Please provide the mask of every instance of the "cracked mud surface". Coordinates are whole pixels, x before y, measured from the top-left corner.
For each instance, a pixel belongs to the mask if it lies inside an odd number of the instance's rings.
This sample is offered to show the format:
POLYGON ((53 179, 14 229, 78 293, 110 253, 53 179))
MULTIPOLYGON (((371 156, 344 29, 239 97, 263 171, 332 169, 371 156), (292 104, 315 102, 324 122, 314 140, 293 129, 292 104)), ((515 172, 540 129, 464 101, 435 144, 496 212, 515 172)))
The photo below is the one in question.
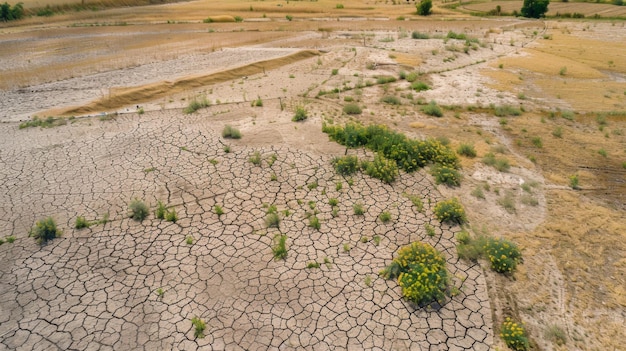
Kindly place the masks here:
MULTIPOLYGON (((433 218, 432 207, 443 198, 425 173, 403 174, 392 187, 363 175, 354 176, 354 185, 337 175, 330 164, 331 158, 345 150, 318 137, 317 143, 336 154, 307 151, 288 142, 276 146, 246 145, 246 136, 262 126, 248 126, 239 142, 220 138, 223 122, 213 117, 209 108, 193 115, 181 115, 178 111, 158 111, 139 116, 129 115, 105 122, 92 118, 52 129, 19 129, 16 123, 1 123, 0 162, 5 170, 0 174, 0 234, 17 236, 15 243, 0 246, 0 350, 194 350, 321 349, 488 350, 493 342, 490 305, 481 268, 456 259, 454 234, 460 228, 441 225, 433 218), (377 273, 390 263, 397 248, 418 239, 432 244, 447 257, 448 267, 460 292, 439 310, 416 309, 403 300, 396 281, 384 281, 377 273), (179 218, 176 224, 156 219, 153 213, 141 223, 128 219, 127 205, 134 198, 145 199, 153 212, 159 199, 176 210, 179 218), (37 220, 52 215, 64 234, 41 248, 26 233, 37 220), (287 234, 287 260, 274 261, 271 248, 274 234, 287 234), (266 228, 264 204, 274 204, 281 212, 280 228, 266 228), (79 230, 72 227, 77 216, 85 216, 89 221, 110 213, 110 222, 79 230), (194 339, 191 318, 198 316, 206 322, 205 339, 194 339), (311 200, 323 225, 319 231, 309 227, 305 214, 311 212, 311 200), (420 214, 403 194, 405 192, 421 196, 425 208, 420 214), (394 220, 385 224, 376 219, 382 211, 389 210, 394 220), (364 216, 353 215, 352 204, 362 202, 366 211, 364 216), (329 198, 339 199, 339 216, 333 218, 329 198), (247 160, 256 150, 264 158, 260 167, 247 160), (435 225, 437 235, 426 235, 425 224, 435 225), (219 204, 225 210, 221 217, 212 209, 219 204), (306 268, 314 260, 321 268, 306 268), (342 182, 342 190, 336 191, 336 182, 342 182), (270 166, 268 162, 274 154, 277 160, 270 166), (193 237, 193 244, 186 244, 186 237, 193 237), (225 143, 232 152, 223 152, 225 143)), ((278 121, 272 128, 290 128, 294 134, 321 127, 309 120, 294 132, 288 119, 278 121)))

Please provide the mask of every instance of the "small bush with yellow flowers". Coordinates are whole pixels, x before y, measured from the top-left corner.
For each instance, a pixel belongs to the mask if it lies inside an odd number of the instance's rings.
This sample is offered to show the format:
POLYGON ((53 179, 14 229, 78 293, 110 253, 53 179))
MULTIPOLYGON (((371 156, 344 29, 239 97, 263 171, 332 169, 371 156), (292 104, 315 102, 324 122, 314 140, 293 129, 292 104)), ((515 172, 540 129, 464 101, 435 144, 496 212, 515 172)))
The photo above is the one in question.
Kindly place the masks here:
POLYGON ((524 328, 518 323, 514 321, 507 317, 502 325, 500 336, 504 340, 508 347, 515 351, 525 351, 529 349, 529 341, 524 328))
POLYGON ((396 162, 388 159, 379 153, 372 162, 363 162, 362 166, 366 174, 374 178, 380 179, 384 182, 389 184, 393 182, 399 174, 398 168, 396 162))
POLYGON ((436 217, 440 222, 455 223, 462 224, 468 221, 463 207, 457 198, 453 198, 451 199, 442 201, 437 203, 434 209, 434 213, 436 217))
POLYGON ((521 253, 517 246, 512 242, 505 239, 492 239, 494 238, 488 240, 488 241, 484 248, 491 265, 491 268, 497 272, 502 273, 509 274, 514 272, 519 261, 521 261, 521 253))
POLYGON ((337 173, 346 176, 351 175, 358 171, 359 165, 358 156, 347 155, 349 156, 337 157, 332 160, 332 163, 337 173))
POLYGON ((437 164, 431 168, 431 173, 434 177, 437 184, 444 184, 451 187, 454 186, 459 186, 461 181, 461 175, 455 168, 445 165, 437 164))
POLYGON ((389 279, 397 278, 398 283, 402 289, 403 296, 408 300, 420 306, 426 306, 434 302, 441 304, 445 302, 446 295, 449 283, 448 272, 445 266, 446 262, 442 254, 430 245, 426 243, 416 242, 400 248, 396 257, 391 264, 380 273, 384 278, 389 279))

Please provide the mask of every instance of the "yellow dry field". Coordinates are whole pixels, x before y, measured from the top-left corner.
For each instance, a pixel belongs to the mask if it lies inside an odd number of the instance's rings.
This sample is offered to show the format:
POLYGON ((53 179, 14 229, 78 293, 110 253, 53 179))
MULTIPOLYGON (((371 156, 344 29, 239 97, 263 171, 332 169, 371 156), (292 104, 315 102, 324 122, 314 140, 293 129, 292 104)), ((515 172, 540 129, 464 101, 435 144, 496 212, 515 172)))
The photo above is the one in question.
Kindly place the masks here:
MULTIPOLYGON (((524 262, 513 277, 496 276, 483 265, 491 283, 496 335, 505 312, 526 322, 536 350, 620 350, 626 343, 623 312, 626 308, 626 56, 625 22, 577 21, 529 21, 510 18, 482 19, 438 7, 441 3, 435 2, 435 15, 427 19, 416 16, 414 5, 369 0, 269 1, 203 0, 160 5, 67 13, 46 18, 29 18, 15 25, 0 25, 0 89, 25 91, 38 84, 134 68, 228 48, 293 49, 296 53, 240 66, 236 60, 216 72, 165 79, 156 73, 151 83, 103 86, 109 93, 81 106, 58 102, 55 113, 89 114, 142 102, 170 100, 180 109, 181 96, 202 93, 217 85, 216 94, 236 95, 249 88, 249 96, 266 94, 295 101, 313 101, 319 115, 340 119, 344 99, 349 96, 368 108, 357 120, 367 123, 384 123, 413 137, 439 137, 455 148, 461 144, 473 144, 479 157, 461 159, 464 178, 461 188, 439 187, 444 196, 458 196, 466 206, 473 227, 484 228, 493 235, 513 239, 523 250, 524 262), (413 92, 403 80, 390 85, 367 87, 314 99, 316 91, 350 85, 375 76, 426 67, 430 73, 419 78, 433 86, 429 92, 413 92), (480 38, 483 45, 475 51, 451 51, 441 39, 418 41, 399 37, 414 30, 442 37, 450 30, 480 38), (507 190, 537 199, 535 206, 518 203, 517 213, 506 213, 498 202, 507 190), (507 158, 513 169, 500 173, 484 165, 480 159, 491 151, 507 158), (489 104, 522 106, 526 112, 516 117, 497 118, 489 104), (420 103, 432 100, 448 106, 441 119, 424 116, 420 103), (566 343, 558 346, 545 331, 556 325, 566 334, 566 343), (486 199, 478 199, 471 191, 484 182, 493 182, 486 199), (403 104, 390 107, 379 102, 384 95, 397 95, 403 104), (536 180, 540 185, 526 194, 518 180, 536 180), (398 63, 373 72, 367 64, 373 61, 398 63), (580 191, 568 187, 573 174, 580 180, 580 191), (217 22, 201 23, 210 16, 217 22), (340 74, 331 76, 332 69, 339 69, 340 74), (245 21, 232 22, 237 15, 245 21)), ((626 15, 626 8, 600 4, 552 3, 549 10, 611 16, 626 15)), ((520 0, 466 5, 465 9, 487 11, 500 4, 505 12, 521 8, 520 0)), ((25 7, 43 5, 42 0, 26 0, 25 7)), ((228 114, 248 113, 229 110, 228 114)), ((504 348, 498 340, 495 347, 504 348)))
MULTIPOLYGON (((609 18, 622 17, 626 17, 626 8, 623 6, 617 6, 608 4, 573 2, 550 2, 547 14, 549 16, 555 16, 558 14, 572 14, 577 13, 582 14, 588 17, 596 15, 609 18)), ((502 12, 507 13, 519 12, 523 4, 523 1, 492 1, 463 5, 462 8, 469 11, 480 12, 487 12, 496 9, 497 6, 500 6, 502 12)))

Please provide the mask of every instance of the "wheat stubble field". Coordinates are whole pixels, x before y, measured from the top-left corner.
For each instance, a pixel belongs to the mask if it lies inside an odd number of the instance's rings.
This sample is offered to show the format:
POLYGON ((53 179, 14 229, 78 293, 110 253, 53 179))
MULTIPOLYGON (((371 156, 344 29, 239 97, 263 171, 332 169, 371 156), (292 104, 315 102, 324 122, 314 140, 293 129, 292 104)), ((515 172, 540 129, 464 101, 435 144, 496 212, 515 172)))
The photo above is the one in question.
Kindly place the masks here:
MULTIPOLYGON (((496 3, 468 4, 453 10, 436 1, 431 17, 416 16, 414 5, 367 1, 197 1, 129 7, 116 3, 105 9, 58 13, 50 17, 33 17, 0 25, 0 169, 0 349, 15 350, 211 350, 361 350, 508 350, 501 335, 506 317, 524 325, 532 350, 620 350, 626 342, 622 328, 626 323, 626 36, 624 20, 485 18, 466 15, 467 11, 489 11, 496 3), (331 160, 346 154, 373 161, 376 153, 364 148, 348 149, 330 140, 321 127, 350 124, 380 124, 414 139, 433 139, 459 155, 461 186, 437 184, 431 165, 399 176, 390 185, 361 171, 348 177, 338 174, 331 160), (442 306, 418 307, 404 300, 398 282, 379 275, 403 246, 416 241, 426 242, 444 254, 451 288, 442 306), (463 234, 509 239, 520 248, 523 259, 512 274, 504 275, 491 271, 489 259, 460 259, 456 248, 463 234), (462 226, 438 221, 436 203, 456 197, 463 204, 469 221, 462 226), (28 233, 37 221, 52 216, 63 234, 40 247, 28 233), (129 202, 141 199, 149 206, 148 217, 140 222, 129 218, 129 202), (286 258, 275 259, 276 239, 286 237, 286 258), (175 221, 157 219, 158 203, 164 203, 175 221), (241 140, 223 137, 227 125, 241 132, 241 140), (204 321, 203 339, 194 334, 194 317, 204 321), (89 228, 75 229, 77 216, 91 220, 89 228), (306 121, 291 121, 299 110, 306 111, 306 121), (34 116, 50 123, 28 128, 34 116), (441 117, 429 115, 432 105, 440 108, 441 117), (356 103, 360 114, 345 108, 356 103), (475 157, 461 150, 471 145, 475 157)), ((621 9, 600 3, 588 14, 621 9)), ((572 3, 571 13, 593 4, 572 3)), ((49 3, 25 2, 25 9, 49 3)))

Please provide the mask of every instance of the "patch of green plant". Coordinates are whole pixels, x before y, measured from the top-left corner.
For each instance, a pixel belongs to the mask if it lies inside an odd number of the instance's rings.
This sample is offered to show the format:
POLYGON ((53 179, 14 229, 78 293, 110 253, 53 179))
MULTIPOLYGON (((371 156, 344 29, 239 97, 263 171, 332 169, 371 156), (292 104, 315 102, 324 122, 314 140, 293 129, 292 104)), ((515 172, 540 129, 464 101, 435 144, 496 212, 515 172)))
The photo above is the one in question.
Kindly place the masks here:
POLYGON ((85 219, 86 218, 82 216, 78 216, 76 219, 75 224, 75 228, 78 229, 87 228, 91 225, 90 222, 85 219))
POLYGON ((365 210, 362 203, 358 202, 354 204, 353 205, 353 211, 355 215, 364 215, 365 211, 365 210))
POLYGON ((222 137, 225 138, 236 139, 240 139, 242 135, 240 131, 236 128, 233 127, 229 125, 225 125, 223 130, 222 133, 222 137))
POLYGON ((366 236, 362 236, 360 239, 361 244, 362 243, 366 243, 369 242, 369 238, 366 236))
POLYGON ((206 325, 204 321, 198 317, 193 317, 191 321, 192 325, 194 328, 194 337, 197 338, 205 338, 204 331, 206 329, 206 325))
POLYGON ((520 116, 523 112, 518 108, 513 107, 509 105, 500 105, 502 106, 498 106, 494 107, 494 113, 497 117, 516 116, 520 116))
POLYGON ((392 76, 378 76, 376 81, 378 85, 379 84, 384 84, 396 82, 396 77, 392 76))
POLYGON ((336 157, 331 161, 337 173, 344 176, 348 176, 353 174, 357 172, 359 168, 359 164, 358 157, 353 155, 350 155, 341 157, 336 157))
POLYGON ((342 190, 342 181, 341 183, 340 181, 336 183, 336 191, 338 191, 342 190))
POLYGON ((160 201, 159 200, 157 204, 157 208, 155 211, 155 217, 158 219, 165 219, 166 210, 166 206, 160 201))
POLYGON ((317 230, 320 230, 321 226, 321 223, 318 217, 314 215, 310 217, 309 218, 309 222, 308 226, 317 230))
POLYGON ((482 186, 481 185, 477 185, 469 194, 479 199, 485 199, 485 197, 482 186))
POLYGON ((321 265, 317 262, 313 261, 314 262, 309 262, 306 267, 309 269, 315 268, 319 268, 320 266, 321 265))
POLYGON ((329 204, 333 207, 337 206, 338 204, 338 200, 335 198, 330 198, 329 200, 329 204))
POLYGON ((147 205, 142 201, 136 198, 137 199, 132 200, 130 204, 129 205, 130 212, 130 217, 137 221, 143 221, 149 214, 149 209, 147 205))
POLYGON ((542 148, 543 146, 542 139, 539 137, 532 137, 531 140, 532 144, 536 147, 538 148, 542 148))
POLYGON ((436 235, 435 228, 431 225, 427 223, 425 226, 425 229, 428 236, 433 237, 436 235))
POLYGON ((459 258, 475 262, 480 258, 485 256, 485 250, 488 240, 487 236, 480 235, 476 238, 472 238, 467 231, 461 231, 457 236, 458 245, 456 246, 457 252, 459 258))
POLYGON ((522 257, 521 252, 517 246, 517 245, 510 241, 505 239, 499 239, 489 238, 485 246, 485 254, 493 270, 499 273, 510 274, 514 272, 522 257))
POLYGON ((494 167, 496 169, 501 172, 508 172, 510 169, 510 165, 508 159, 501 157, 497 157, 492 153, 488 153, 483 157, 482 162, 487 165, 494 167))
POLYGON ((460 155, 465 156, 469 158, 475 158, 477 154, 474 146, 475 145, 462 143, 463 144, 460 144, 456 151, 460 155))
POLYGON ((188 245, 192 245, 193 243, 193 237, 191 236, 187 236, 186 239, 186 244, 188 245))
POLYGON ((256 166, 260 166, 262 161, 260 152, 259 151, 255 151, 248 159, 248 161, 256 166))
POLYGON ((521 324, 514 321, 509 317, 506 318, 501 327, 500 337, 502 338, 508 347, 515 351, 526 351, 530 349, 530 344, 526 332, 524 328, 521 324))
POLYGON ((504 196, 498 199, 497 203, 505 209, 508 213, 512 214, 516 213, 515 199, 513 194, 511 191, 507 191, 504 196))
POLYGON ((378 217, 381 222, 385 223, 389 222, 392 218, 391 213, 388 211, 383 211, 378 217))
POLYGON ((287 256, 287 251, 286 244, 287 236, 278 234, 273 238, 274 245, 272 247, 273 256, 275 260, 285 259, 287 256))
POLYGON ((434 302, 444 305, 449 285, 448 273, 444 256, 429 244, 418 242, 414 242, 409 245, 404 246, 399 249, 396 257, 391 264, 380 273, 386 279, 397 279, 398 283, 402 289, 403 296, 408 300, 420 306, 427 306, 434 302))
POLYGON ((343 246, 343 251, 345 252, 349 252, 351 249, 350 244, 346 243, 344 243, 343 246))
POLYGON ((371 287, 372 283, 372 279, 370 275, 366 275, 365 280, 364 278, 364 282, 367 287, 371 287))
POLYGON ((558 126, 560 127, 555 128, 553 132, 552 133, 553 136, 558 138, 562 138, 563 131, 562 127, 558 126))
POLYGON ((375 235, 374 237, 373 235, 372 241, 373 241, 375 246, 379 246, 380 245, 381 237, 379 235, 375 235))
POLYGON ((300 106, 299 105, 296 109, 296 111, 294 116, 291 120, 295 122, 307 120, 308 116, 307 111, 304 107, 300 106))
POLYGON ((165 220, 168 221, 175 223, 177 222, 178 218, 177 214, 174 208, 170 211, 167 211, 166 215, 165 213, 165 220))
POLYGON ((35 115, 30 121, 24 122, 19 125, 19 129, 30 128, 34 127, 49 128, 57 126, 66 125, 68 121, 64 118, 60 117, 59 118, 49 117, 41 119, 35 115))
POLYGON ((390 160, 386 158, 381 154, 377 154, 372 162, 366 161, 362 162, 362 167, 367 175, 379 179, 387 184, 391 184, 396 178, 399 174, 398 166, 394 160, 390 160))
POLYGON ((214 205, 214 211, 216 215, 217 213, 218 217, 224 214, 223 208, 219 205, 215 204, 217 205, 214 205))
POLYGON ((455 186, 459 186, 462 178, 460 173, 455 168, 443 165, 437 164, 431 168, 431 174, 434 176, 436 184, 444 184, 451 187, 455 186))
POLYGON ((403 194, 405 196, 409 199, 416 208, 418 212, 422 212, 423 210, 423 202, 420 196, 416 195, 408 194, 407 193, 403 194))
POLYGON ((401 101, 398 97, 391 95, 386 95, 380 100, 384 103, 392 105, 401 105, 401 101))
POLYGON ((430 38, 429 34, 425 33, 417 32, 418 31, 413 31, 411 36, 413 40, 414 39, 430 39, 430 38))
POLYGON ((579 178, 577 174, 576 174, 569 176, 569 185, 572 189, 577 190, 579 190, 580 189, 579 184, 579 178))
POLYGON ((319 186, 317 182, 318 181, 315 181, 310 183, 307 186, 307 188, 310 190, 316 189, 319 186))
POLYGON ((437 117, 441 117, 443 116, 443 112, 439 106, 437 105, 435 101, 431 101, 429 104, 422 107, 422 112, 430 116, 437 117))
POLYGON ((608 156, 607 151, 603 148, 602 148, 598 150, 598 154, 601 155, 601 156, 606 158, 608 156))
POLYGON ((436 218, 441 222, 463 224, 467 222, 467 219, 465 211, 463 207, 457 198, 451 198, 453 199, 446 200, 439 202, 435 205, 434 212, 436 218))
POLYGON ((235 23, 236 22, 243 22, 244 19, 240 16, 234 16, 235 23))
POLYGON ((293 20, 293 16, 291 15, 286 15, 285 17, 288 21, 292 21, 293 20))
POLYGON ((12 244, 10 243, 14 243, 16 239, 16 237, 12 235, 5 237, 6 242, 12 244))
POLYGON ((263 106, 263 102, 261 98, 259 96, 257 99, 252 101, 251 104, 252 107, 261 107, 263 106))
POLYGON ((432 0, 420 0, 420 2, 416 4, 416 13, 421 16, 427 16, 431 14, 432 8, 432 0))
POLYGON ((414 81, 411 85, 411 89, 417 92, 426 91, 426 90, 430 90, 431 88, 427 83, 420 81, 414 81))
POLYGON ((189 104, 182 111, 186 114, 191 114, 202 108, 208 107, 211 105, 209 100, 206 99, 206 97, 204 97, 200 99, 195 98, 189 102, 189 104))
POLYGON ((345 105, 344 104, 343 111, 344 113, 350 115, 358 115, 362 113, 362 109, 361 108, 358 104, 353 103, 349 103, 345 105))
POLYGON ((544 331, 544 334, 546 338, 558 346, 565 345, 567 341, 567 336, 565 331, 559 326, 554 324, 549 324, 544 331))
POLYGON ((29 231, 29 237, 33 237, 36 241, 40 245, 45 243, 54 238, 59 237, 63 234, 57 227, 56 223, 52 217, 48 217, 36 222, 35 226, 29 231))
POLYGON ((268 228, 275 227, 275 228, 279 228, 280 222, 280 218, 278 214, 278 213, 273 212, 267 214, 265 219, 265 223, 268 228))

